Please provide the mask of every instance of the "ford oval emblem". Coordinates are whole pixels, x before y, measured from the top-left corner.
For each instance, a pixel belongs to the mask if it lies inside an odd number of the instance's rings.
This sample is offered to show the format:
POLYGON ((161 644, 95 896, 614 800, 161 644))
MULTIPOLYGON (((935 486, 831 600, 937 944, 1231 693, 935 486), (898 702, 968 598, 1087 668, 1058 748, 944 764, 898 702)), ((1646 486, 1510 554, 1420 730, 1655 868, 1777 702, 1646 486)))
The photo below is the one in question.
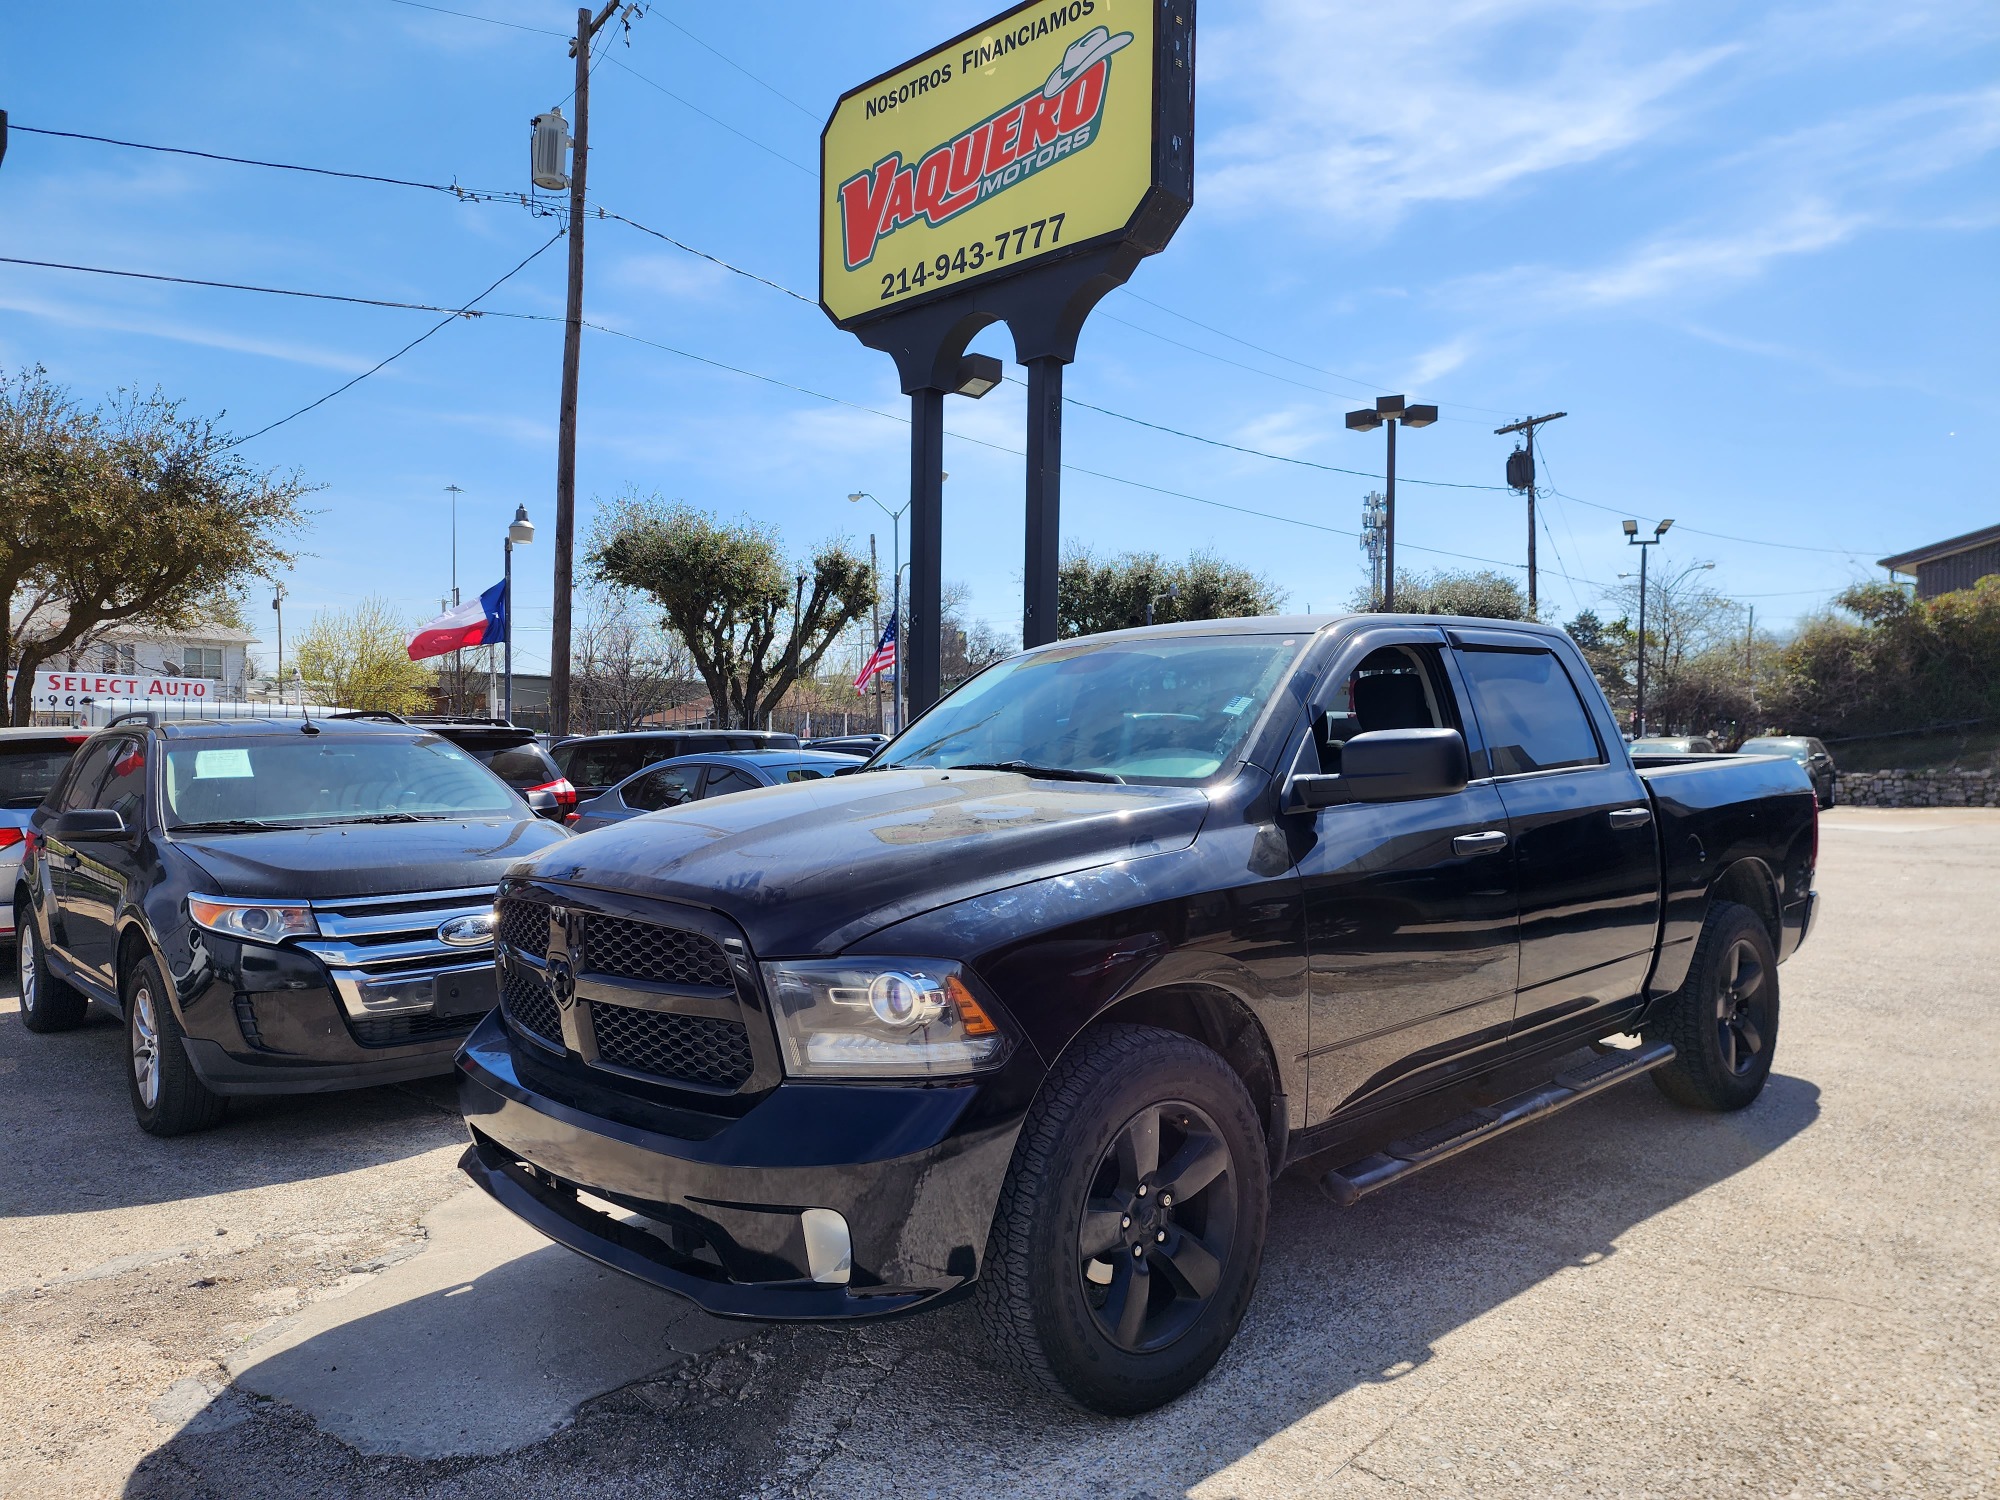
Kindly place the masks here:
POLYGON ((435 934, 441 942, 454 947, 476 947, 491 944, 497 923, 494 913, 489 911, 454 917, 439 926, 435 934))

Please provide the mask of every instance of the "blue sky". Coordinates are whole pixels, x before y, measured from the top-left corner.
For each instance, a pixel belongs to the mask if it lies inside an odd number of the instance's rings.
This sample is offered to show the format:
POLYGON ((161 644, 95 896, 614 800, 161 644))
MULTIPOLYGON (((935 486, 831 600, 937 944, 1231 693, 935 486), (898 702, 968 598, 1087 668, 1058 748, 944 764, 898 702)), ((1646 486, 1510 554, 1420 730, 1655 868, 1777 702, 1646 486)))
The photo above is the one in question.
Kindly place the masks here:
MULTIPOLYGON (((1379 469, 1382 437, 1347 434, 1340 413, 1383 391, 1441 403, 1444 421, 1403 441, 1402 478, 1497 485, 1508 444, 1490 429, 1528 412, 1569 411, 1546 435, 1545 605, 1566 618, 1630 565, 1618 517, 1676 517, 1666 557, 1717 562, 1713 580, 1778 625, 1810 610, 1888 553, 1999 521, 2000 11, 1987 0, 1759 5, 1461 0, 1394 8, 1288 0, 1210 1, 1201 38, 1196 206, 1173 245, 1099 308, 1068 381, 1071 396, 1150 421, 1315 464, 1379 469)), ((526 188, 527 118, 570 92, 559 0, 450 0, 503 27, 382 0, 105 4, 88 13, 12 4, 0 16, 0 105, 25 125, 492 189, 526 188)), ((355 389, 248 445, 257 462, 322 483, 309 557, 289 581, 288 625, 379 593, 416 621, 450 584, 448 483, 461 486, 459 583, 469 594, 497 578, 503 524, 525 502, 542 535, 519 559, 522 669, 545 663, 561 326, 493 318, 454 324, 355 389)), ((997 4, 660 3, 595 73, 591 191, 597 203, 805 293, 814 293, 817 125, 839 92, 985 17, 997 4)), ((555 230, 519 207, 16 134, 0 175, 0 255, 456 306, 517 264, 555 230)), ((906 426, 610 335, 585 340, 578 478, 582 513, 629 486, 777 524, 798 550, 830 534, 889 539, 882 515, 843 498, 858 488, 900 505, 907 486, 906 426)), ((83 395, 155 383, 248 433, 319 397, 420 334, 434 316, 0 265, 0 364, 40 363, 83 395)), ((1296 608, 1342 604, 1363 578, 1355 532, 1366 479, 1234 453, 1072 408, 1065 458, 1088 470, 1065 479, 1064 534, 1103 551, 1212 549, 1273 576, 1296 608)), ((903 412, 890 365, 796 301, 608 220, 591 224, 587 316, 630 335, 885 412, 903 412)), ((971 587, 973 613, 1019 630, 1022 459, 1019 387, 949 413, 945 575, 971 587)), ((1411 567, 1524 559, 1523 504, 1509 493, 1403 484, 1398 531, 1411 567)), ((558 245, 493 295, 493 309, 559 315, 564 262, 558 245)))

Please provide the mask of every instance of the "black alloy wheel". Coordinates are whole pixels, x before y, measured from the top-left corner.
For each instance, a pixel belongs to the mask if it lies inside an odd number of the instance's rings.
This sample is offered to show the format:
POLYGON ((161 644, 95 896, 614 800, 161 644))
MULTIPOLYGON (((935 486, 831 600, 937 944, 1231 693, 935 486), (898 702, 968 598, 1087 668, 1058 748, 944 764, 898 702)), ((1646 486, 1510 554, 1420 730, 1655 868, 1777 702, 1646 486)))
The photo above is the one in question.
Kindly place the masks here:
POLYGON ((1151 1026, 1104 1022, 1077 1037, 1052 1069, 1021 1128, 979 1272, 976 1303, 992 1357, 1035 1386, 1099 1414, 1128 1415, 1159 1407, 1193 1387, 1221 1358, 1245 1314, 1261 1268, 1269 1194, 1268 1149, 1261 1120, 1242 1079, 1221 1055, 1187 1035, 1151 1026))
POLYGON ((1677 1052, 1672 1061, 1650 1073, 1656 1087, 1672 1101, 1693 1108, 1718 1111, 1741 1109, 1757 1099, 1772 1068, 1780 1021, 1780 992, 1777 956, 1771 931, 1760 914, 1738 903, 1718 901, 1711 906, 1682 987, 1642 1024, 1647 1039, 1672 1041, 1677 1052))
POLYGON ((1770 1026, 1768 996, 1769 972, 1752 942, 1746 937, 1738 937, 1724 956, 1715 1001, 1718 1047, 1722 1064, 1734 1076, 1745 1077, 1757 1067, 1770 1026))
POLYGON ((1082 1293, 1099 1330, 1114 1347, 1142 1355, 1168 1346, 1199 1320, 1217 1289, 1235 1238, 1237 1212, 1236 1177, 1228 1143, 1207 1113, 1185 1100, 1146 1105, 1125 1124, 1098 1163, 1077 1235, 1082 1293))

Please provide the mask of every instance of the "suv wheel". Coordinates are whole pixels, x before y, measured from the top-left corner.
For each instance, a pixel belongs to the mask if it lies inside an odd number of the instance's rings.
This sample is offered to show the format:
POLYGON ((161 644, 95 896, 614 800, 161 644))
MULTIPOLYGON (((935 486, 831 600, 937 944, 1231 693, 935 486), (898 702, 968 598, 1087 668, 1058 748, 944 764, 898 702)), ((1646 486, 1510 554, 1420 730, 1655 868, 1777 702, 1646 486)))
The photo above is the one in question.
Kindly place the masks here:
POLYGON ((1059 1062, 1027 1117, 1000 1200, 977 1293, 981 1319, 996 1357, 1026 1379, 1093 1411, 1120 1416, 1152 1409, 1182 1394, 1204 1376, 1232 1341, 1260 1272, 1269 1188, 1265 1141, 1257 1114, 1241 1081, 1221 1057, 1182 1034, 1151 1027, 1109 1024, 1081 1038, 1059 1062))
POLYGON ((1678 1051, 1674 1060, 1650 1073, 1659 1090, 1676 1103, 1695 1108, 1725 1112, 1746 1107, 1760 1094, 1771 1069, 1779 1025, 1778 963, 1768 930, 1757 913, 1737 903, 1716 902, 1704 924, 1687 979, 1661 1012, 1644 1027, 1647 1037, 1672 1041, 1678 1051))
POLYGON ((194 1073, 183 1044, 184 1036, 154 959, 148 957, 132 967, 124 986, 127 1041, 127 1074, 134 1111, 141 1129, 158 1136, 170 1136, 210 1127, 222 1120, 227 1101, 208 1090, 194 1073))
POLYGON ((49 972, 33 914, 22 898, 17 896, 17 950, 20 1006, 23 1025, 32 1032, 44 1033, 72 1029, 82 1024, 87 1017, 88 998, 49 972))

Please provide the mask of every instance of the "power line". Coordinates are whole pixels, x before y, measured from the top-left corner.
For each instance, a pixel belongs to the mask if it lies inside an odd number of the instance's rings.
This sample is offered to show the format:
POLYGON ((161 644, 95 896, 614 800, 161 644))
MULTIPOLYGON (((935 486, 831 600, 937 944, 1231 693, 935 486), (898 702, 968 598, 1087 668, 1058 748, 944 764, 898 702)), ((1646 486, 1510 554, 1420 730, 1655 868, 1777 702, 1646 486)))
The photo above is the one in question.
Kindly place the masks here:
POLYGON ((620 214, 600 209, 597 216, 618 221, 643 233, 663 241, 689 254, 710 262, 730 272, 774 290, 809 306, 818 307, 817 300, 800 293, 773 280, 748 270, 620 214))
POLYGON ((613 64, 684 107, 751 145, 800 172, 816 178, 817 171, 759 140, 688 100, 614 57, 613 64))
POLYGON ((421 0, 391 0, 392 3, 515 30, 568 40, 568 35, 564 33, 425 3, 421 0))
POLYGON ((455 184, 438 184, 371 174, 243 157, 192 149, 144 143, 83 133, 12 124, 10 128, 15 132, 104 144, 159 153, 322 176, 446 193, 462 198, 514 198, 521 195, 463 188, 455 184))
POLYGON ((0 255, 0 262, 26 266, 182 285, 250 292, 304 299, 336 302, 392 309, 444 313, 471 318, 488 317, 534 318, 561 321, 553 316, 450 308, 438 305, 282 288, 30 259, 0 255))
POLYGON ((428 330, 368 370, 354 377, 339 387, 305 406, 226 446, 223 452, 238 447, 302 416, 333 399, 401 357, 471 310, 473 306, 521 271, 564 236, 566 230, 559 230, 556 234, 483 291, 428 330))
POLYGON ((696 35, 670 17, 662 16, 663 20, 690 40, 804 115, 817 126, 821 123, 821 116, 816 113, 696 35))

